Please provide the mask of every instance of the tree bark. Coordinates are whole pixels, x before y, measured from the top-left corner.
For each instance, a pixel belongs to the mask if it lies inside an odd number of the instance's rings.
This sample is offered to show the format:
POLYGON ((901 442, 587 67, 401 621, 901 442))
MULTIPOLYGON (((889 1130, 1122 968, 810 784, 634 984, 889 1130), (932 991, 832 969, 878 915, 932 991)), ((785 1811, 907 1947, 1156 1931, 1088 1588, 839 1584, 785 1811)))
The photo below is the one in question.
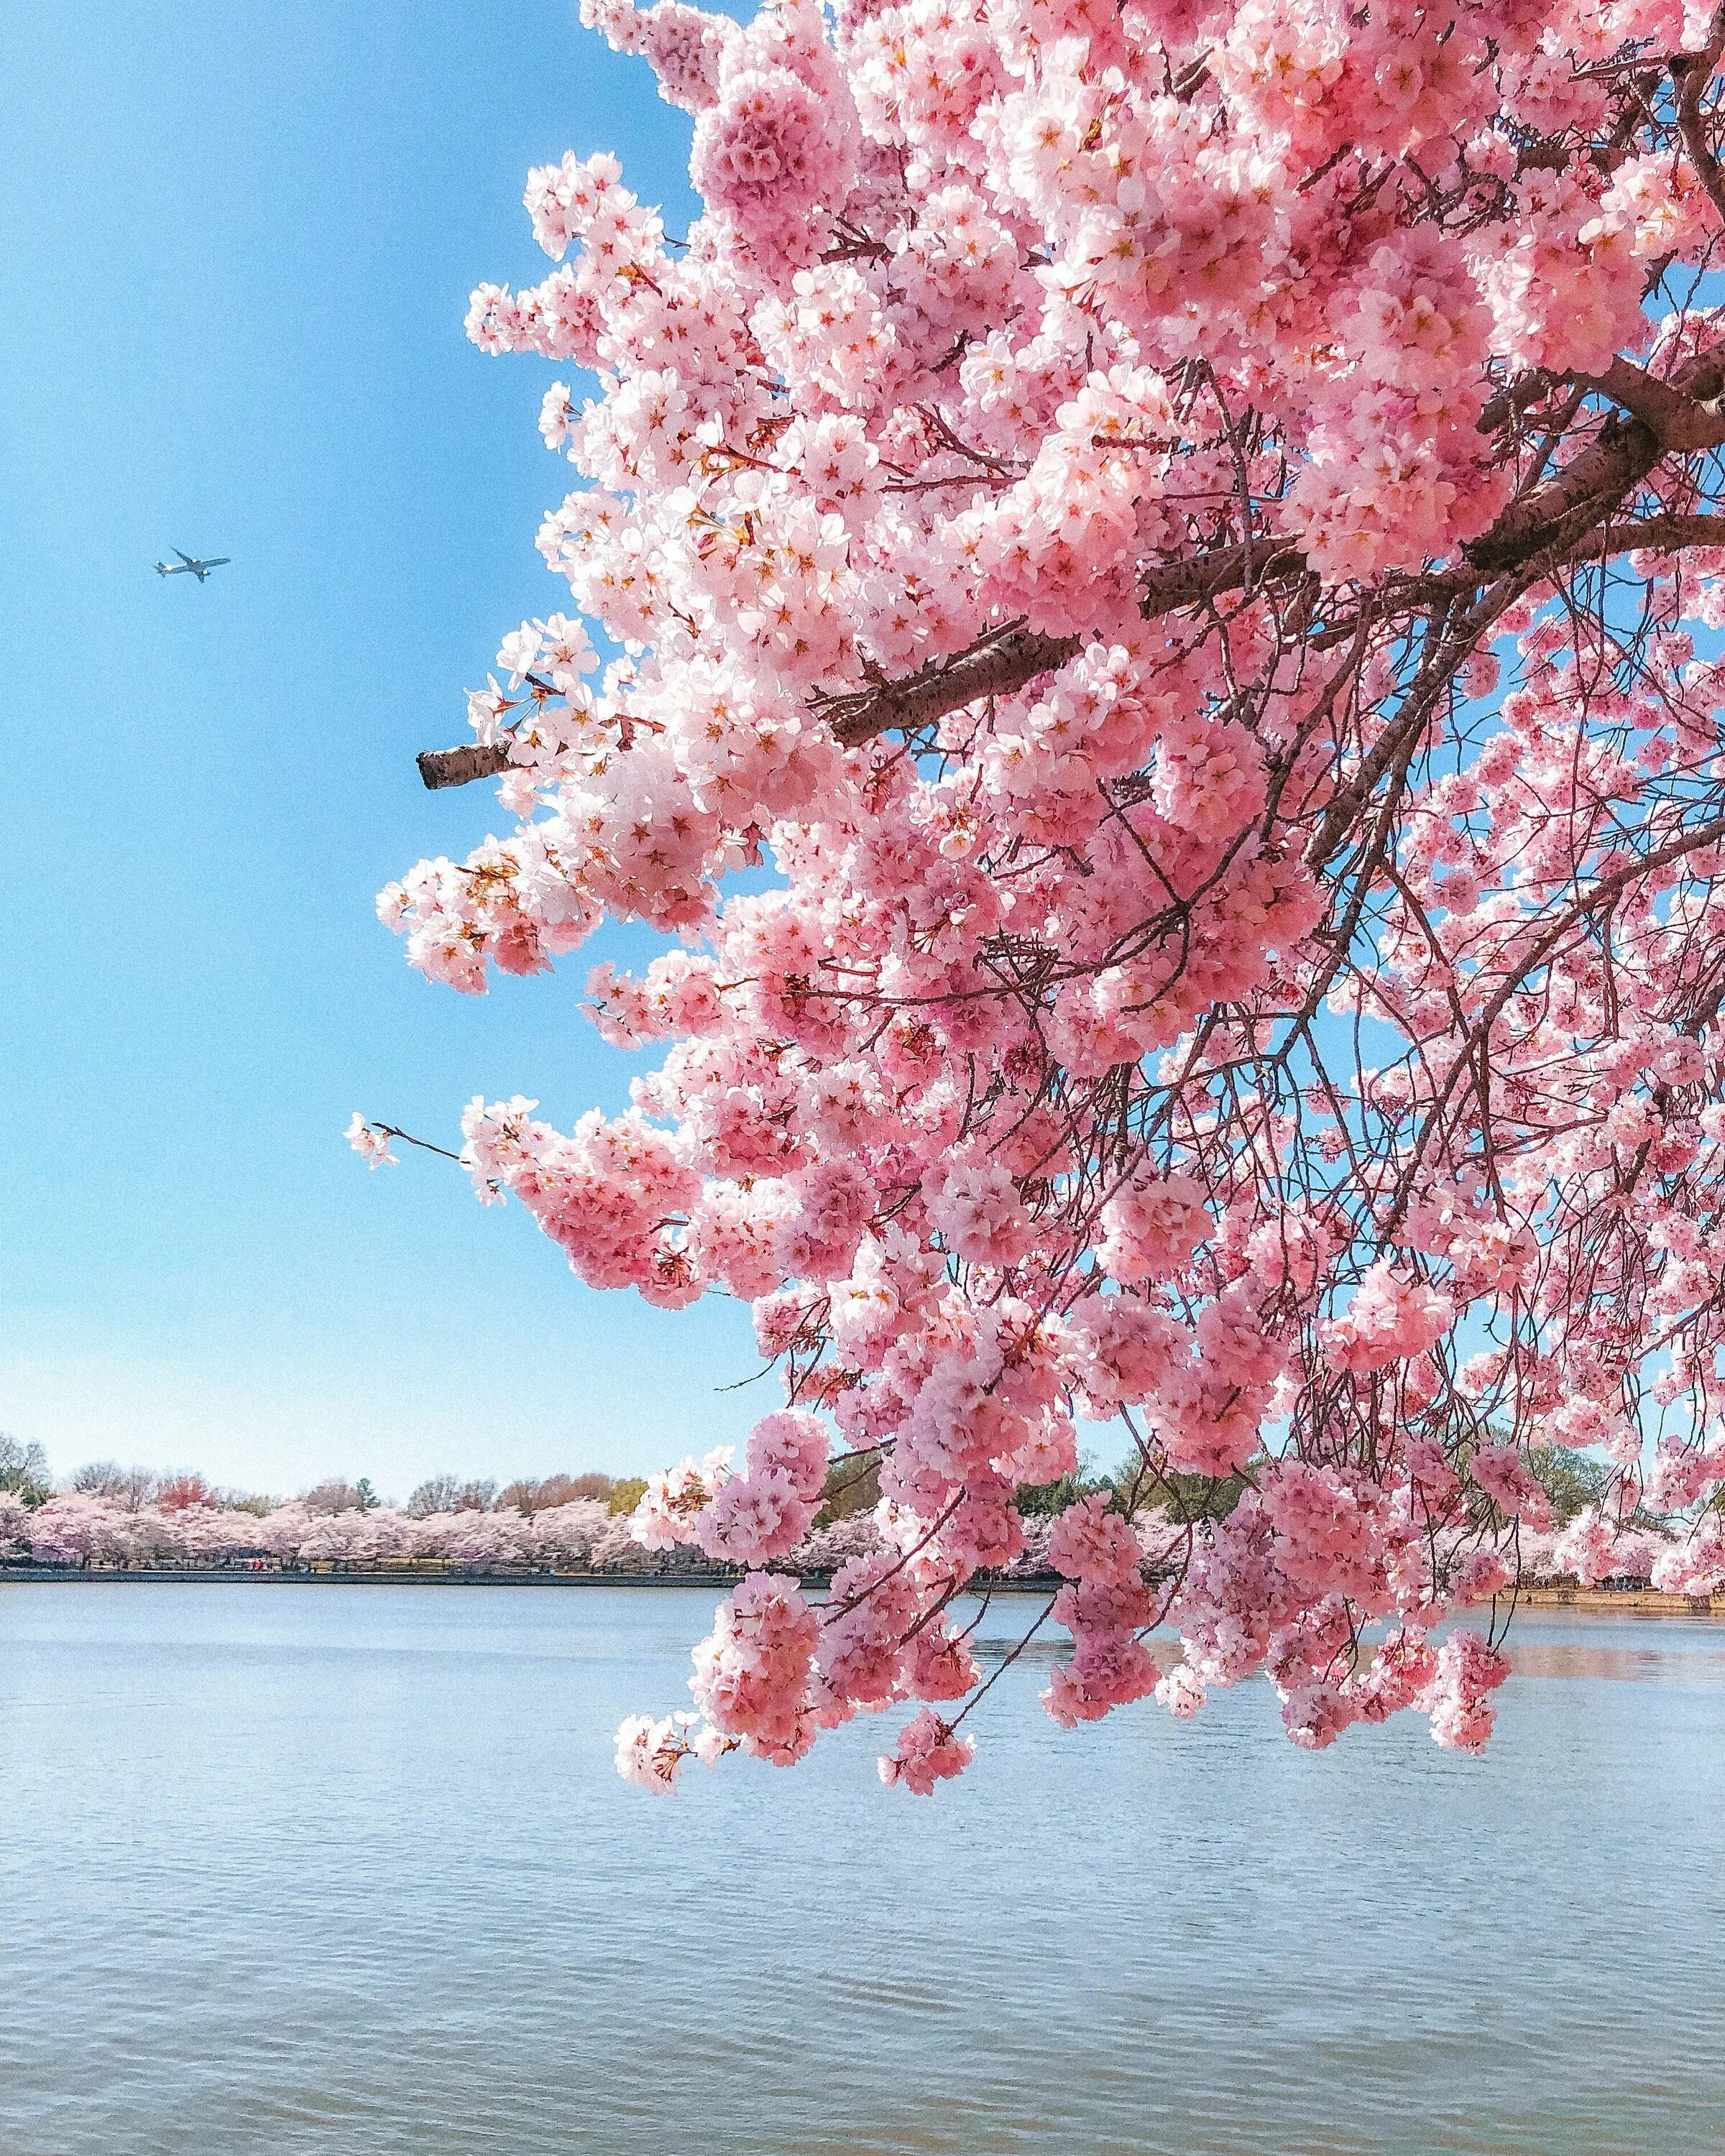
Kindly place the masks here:
POLYGON ((506 738, 487 744, 472 743, 420 752, 415 759, 425 787, 433 790, 463 785, 500 773, 510 767, 510 743, 506 738))

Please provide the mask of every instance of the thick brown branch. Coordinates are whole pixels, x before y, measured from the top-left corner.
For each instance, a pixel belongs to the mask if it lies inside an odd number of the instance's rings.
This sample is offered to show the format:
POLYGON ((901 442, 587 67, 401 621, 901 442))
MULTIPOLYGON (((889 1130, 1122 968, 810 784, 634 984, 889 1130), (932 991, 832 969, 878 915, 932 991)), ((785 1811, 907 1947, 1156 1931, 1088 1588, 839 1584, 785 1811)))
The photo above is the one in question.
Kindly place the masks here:
POLYGON ((1620 424, 1610 414, 1595 439, 1557 473, 1504 511, 1487 531, 1463 548, 1467 562, 1488 575, 1516 567, 1544 548, 1573 544, 1645 478, 1658 461, 1662 447, 1652 428, 1636 418, 1620 424))
POLYGON ((510 743, 506 737, 488 744, 471 743, 420 752, 416 760, 425 788, 434 790, 464 785, 500 773, 510 767, 510 743))
POLYGON ((1678 551, 1688 548, 1725 547, 1725 514, 1661 514, 1643 519, 1603 524, 1574 548, 1570 558, 1579 560, 1635 551, 1678 551))
POLYGON ((1560 378, 1541 368, 1528 372, 1506 384, 1485 404, 1476 424, 1480 434, 1490 434, 1546 396, 1558 385, 1560 378))
MULTIPOLYGON (((1066 664, 1083 646, 1081 635, 1056 636, 1021 629, 1011 630, 978 652, 922 669, 916 675, 824 703, 836 738, 845 747, 856 747, 888 731, 913 731, 983 697, 1015 693, 1040 675, 1066 664)), ((1141 612, 1146 619, 1156 619, 1184 607, 1240 588, 1246 577, 1248 549, 1237 545, 1151 567, 1144 574, 1141 612)), ((1254 567, 1259 583, 1305 572, 1304 557, 1297 550, 1266 541, 1254 567)))
POLYGON ((1517 567, 1538 553, 1550 552, 1555 564, 1572 557, 1592 530, 1647 476, 1666 451, 1715 445, 1725 438, 1707 403, 1720 393, 1722 374, 1718 359, 1707 355, 1689 359, 1667 384, 1620 360, 1592 384, 1633 412, 1627 422, 1610 414, 1595 438, 1556 474, 1504 510, 1489 531, 1462 550, 1472 567, 1491 574, 1517 567))
MULTIPOLYGON (((1632 419, 1605 442, 1594 444, 1555 478, 1504 512, 1489 531, 1465 550, 1471 569, 1410 582, 1403 597, 1416 604, 1445 590, 1461 596, 1481 580, 1471 570, 1501 573, 1551 549, 1554 567, 1568 559, 1634 550, 1725 543, 1725 519, 1663 517, 1604 527, 1589 545, 1596 525, 1657 461, 1662 445, 1645 424, 1632 419)), ((886 732, 924 727, 980 697, 1012 694, 1075 657, 1083 640, 1018 629, 979 652, 825 706, 840 743, 854 747, 886 732)), ((1151 568, 1146 572, 1142 613, 1149 620, 1240 587, 1245 579, 1247 550, 1237 546, 1151 568)), ((1305 557, 1296 548, 1270 543, 1257 573, 1259 582, 1281 581, 1306 572, 1305 557)), ((1666 393, 1688 403, 1679 390, 1666 393)))
MULTIPOLYGON (((1595 438, 1560 470, 1505 510, 1489 530, 1463 549, 1464 566, 1407 581, 1387 595, 1409 608, 1455 596, 1543 556, 1542 568, 1631 550, 1725 543, 1718 518, 1666 516, 1612 526, 1610 515, 1667 452, 1680 454, 1725 444, 1725 416, 1713 404, 1725 389, 1725 369, 1712 357, 1692 359, 1666 383, 1620 360, 1586 385, 1609 397, 1631 415, 1624 421, 1611 414, 1595 438)), ((856 747, 889 732, 915 732, 973 703, 1017 692, 1076 657, 1085 639, 1014 626, 958 658, 930 664, 910 676, 813 701, 842 747, 856 747)), ((1254 550, 1236 543, 1146 570, 1140 611, 1151 621, 1241 588, 1250 572, 1254 589, 1308 574, 1304 554, 1285 542, 1266 540, 1254 550)), ((508 743, 499 742, 423 752, 417 760, 427 788, 457 786, 499 773, 509 765, 508 743)), ((1529 377, 1505 393, 1506 410, 1517 403, 1518 389, 1543 377, 1529 377)))
POLYGON ((1725 444, 1725 417, 1718 408, 1720 378, 1717 364, 1708 372, 1697 367, 1685 371, 1690 386, 1686 392, 1662 381, 1619 357, 1602 376, 1574 377, 1581 385, 1609 398, 1653 430, 1663 450, 1683 454, 1725 444))
POLYGON ((985 648, 954 661, 928 666, 906 679, 837 698, 821 706, 829 716, 834 737, 845 747, 856 747, 889 730, 913 732, 966 705, 989 696, 1014 694, 1038 676, 1066 664, 1081 648, 1082 639, 1076 634, 1061 638, 1023 629, 1009 631, 985 648))

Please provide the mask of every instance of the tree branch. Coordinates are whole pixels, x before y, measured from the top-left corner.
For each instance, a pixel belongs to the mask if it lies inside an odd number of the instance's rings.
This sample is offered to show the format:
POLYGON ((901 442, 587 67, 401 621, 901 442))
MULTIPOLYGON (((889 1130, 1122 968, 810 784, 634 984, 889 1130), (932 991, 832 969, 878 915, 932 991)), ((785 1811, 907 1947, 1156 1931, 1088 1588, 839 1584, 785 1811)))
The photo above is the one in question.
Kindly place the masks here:
POLYGON ((1083 642, 1078 634, 1058 637, 1020 628, 1008 631, 982 649, 951 661, 932 663, 909 677, 847 695, 817 699, 814 708, 829 721, 834 736, 844 747, 856 747, 888 730, 913 731, 983 697, 1014 693, 1040 675, 1058 669, 1077 654, 1083 642))
POLYGON ((1527 978, 1549 958, 1566 932, 1594 911, 1617 897, 1630 884, 1703 848, 1725 840, 1725 816, 1681 834, 1662 847, 1633 860, 1595 882, 1591 890, 1577 896, 1522 952, 1469 1030, 1468 1036, 1416 1133, 1413 1148, 1398 1183, 1389 1233, 1399 1230, 1425 1148, 1463 1071, 1477 1050, 1489 1068, 1491 1030, 1527 978))
POLYGON ((1725 184, 1717 157, 1707 141, 1699 102, 1725 53, 1725 3, 1715 8, 1706 46, 1700 54, 1675 55, 1668 64, 1668 71, 1677 90, 1676 111, 1677 129, 1694 169, 1717 213, 1725 222, 1725 184))
POLYGON ((1696 367, 1686 371, 1692 386, 1686 393, 1649 374, 1619 357, 1602 376, 1574 377, 1579 385, 1608 397, 1652 429, 1664 450, 1683 454, 1725 444, 1725 416, 1719 408, 1720 372, 1717 362, 1709 362, 1712 377, 1696 367))
POLYGON ((470 743, 420 752, 415 759, 424 786, 432 790, 465 785, 501 773, 510 767, 511 739, 506 737, 488 743, 470 743))
POLYGON ((1650 551, 1678 551, 1692 547, 1725 547, 1725 514, 1662 514, 1620 523, 1604 522, 1573 550, 1569 559, 1581 560, 1629 552, 1650 551))
POLYGON ((1660 459, 1662 445, 1652 428, 1636 417, 1621 423, 1609 414, 1595 439, 1552 477, 1506 508, 1486 532, 1464 547, 1463 552, 1471 566, 1489 574, 1515 567, 1548 547, 1573 544, 1645 477, 1660 459))
MULTIPOLYGON (((858 746, 890 730, 911 731, 986 696, 1016 693, 1040 675, 1066 664, 1083 648, 1083 635, 1057 636, 1015 628, 979 652, 924 668, 907 679, 819 702, 815 707, 831 720, 834 737, 845 747, 858 746)), ((1235 545, 1148 568, 1144 576, 1140 612, 1149 621, 1242 586, 1250 557, 1245 546, 1235 545)), ((1271 541, 1255 567, 1259 584, 1306 573, 1305 557, 1298 549, 1271 541)))
MULTIPOLYGON (((1714 403, 1725 391, 1725 369, 1716 357, 1691 358, 1667 383, 1621 360, 1584 384, 1622 406, 1629 418, 1609 415, 1599 434, 1563 469, 1503 511, 1490 529, 1461 549, 1465 567, 1409 579, 1396 596, 1406 605, 1458 596, 1545 554, 1553 570, 1568 562, 1636 549, 1725 544, 1725 519, 1664 516, 1613 526, 1609 514, 1668 452, 1678 454, 1725 444, 1725 414, 1714 403)), ((1070 661, 1084 646, 1083 634, 1052 635, 1019 624, 954 659, 932 662, 909 676, 810 701, 842 747, 856 747, 891 731, 910 734, 984 698, 1014 694, 1070 661)), ((1141 613, 1151 621, 1241 588, 1251 563, 1255 590, 1309 573, 1305 555, 1296 546, 1269 539, 1258 556, 1240 543, 1151 567, 1144 572, 1141 613)), ((429 789, 466 784, 508 768, 511 744, 503 740, 421 752, 418 767, 429 789)), ((1518 392, 1538 380, 1531 377, 1493 400, 1507 412, 1519 407, 1518 392)))

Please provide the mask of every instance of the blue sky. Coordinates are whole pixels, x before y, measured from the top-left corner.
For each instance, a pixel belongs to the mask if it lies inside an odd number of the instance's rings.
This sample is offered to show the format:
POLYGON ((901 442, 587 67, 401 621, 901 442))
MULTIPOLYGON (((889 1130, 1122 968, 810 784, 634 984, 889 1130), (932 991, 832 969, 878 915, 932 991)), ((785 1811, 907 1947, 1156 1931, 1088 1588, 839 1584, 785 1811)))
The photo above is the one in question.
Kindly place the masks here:
POLYGON ((542 449, 534 424, 550 363, 484 358, 461 334, 471 285, 543 275, 519 199, 528 164, 608 146, 641 195, 686 218, 685 121, 658 101, 647 71, 581 30, 567 0, 300 1, 276 9, 193 0, 39 0, 0 13, 0 100, 8 167, 0 226, 14 298, 0 327, 0 636, 8 710, 4 1064, 10 1125, 1 1162, 0 1426, 43 1441, 60 1472, 95 1455, 202 1467, 224 1480, 287 1492, 330 1473, 364 1473, 397 1494, 441 1466, 503 1477, 567 1466, 635 1471, 741 1432, 768 1390, 716 1391, 757 1368, 744 1312, 720 1303, 673 1317, 582 1288, 518 1209, 480 1210, 457 1170, 421 1155, 369 1176, 339 1137, 354 1107, 447 1142, 473 1093, 535 1095, 557 1121, 624 1101, 629 1064, 600 1044, 575 1007, 588 962, 642 952, 640 938, 608 933, 562 972, 470 1001, 422 983, 372 914, 375 890, 423 855, 465 850, 501 818, 490 788, 428 795, 413 752, 465 737, 463 689, 483 681, 502 632, 558 601, 531 540, 572 475, 542 449), (151 569, 172 546, 234 557, 203 587, 151 569))

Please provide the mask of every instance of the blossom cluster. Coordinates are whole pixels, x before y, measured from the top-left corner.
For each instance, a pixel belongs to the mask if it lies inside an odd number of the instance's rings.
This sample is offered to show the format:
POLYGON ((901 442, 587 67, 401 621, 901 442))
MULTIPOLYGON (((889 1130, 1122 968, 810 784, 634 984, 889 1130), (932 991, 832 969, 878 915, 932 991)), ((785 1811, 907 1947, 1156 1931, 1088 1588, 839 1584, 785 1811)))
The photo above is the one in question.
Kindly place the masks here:
MULTIPOLYGON (((636 976, 599 965, 587 994, 608 1041, 665 1050, 624 1111, 556 1129, 526 1097, 471 1104, 462 1155, 484 1199, 520 1199, 585 1281, 675 1308, 711 1291, 744 1299, 787 1398, 746 1449, 656 1479, 635 1530, 752 1568, 696 1656, 697 1721, 631 1724, 623 1758, 655 1786, 709 1738, 788 1762, 836 1720, 919 1701, 886 1771, 916 1791, 963 1766, 976 1669, 949 1613, 968 1582, 1025 1548, 1018 1490, 1072 1473, 1081 1423, 1117 1423, 1142 1468, 1123 1512, 1072 1512, 1049 1542, 1072 1646, 1046 1703, 1065 1722, 1152 1694, 1184 1717, 1214 1687, 1267 1674, 1299 1745, 1411 1708, 1446 1746, 1482 1743, 1505 1666, 1494 1638, 1434 1637, 1442 1619, 1512 1591, 1549 1516, 1527 1455, 1540 1445, 1599 1448, 1612 1472, 1570 1554, 1593 1577, 1627 1568, 1650 1509, 1669 1522, 1663 1576, 1720 1586, 1725 1317, 1725 665, 1701 633, 1725 624, 1725 517, 1717 513, 1725 328, 1701 278, 1721 239, 1720 21, 1673 0, 773 0, 746 23, 673 1, 583 0, 583 15, 688 115, 701 216, 675 239, 604 153, 534 170, 525 200, 549 275, 475 293, 468 329, 480 348, 555 362, 539 424, 578 479, 538 537, 573 603, 512 629, 469 716, 501 773, 505 834, 393 883, 379 906, 422 972, 465 993, 553 965, 609 918, 675 939, 636 976), (834 1456, 879 1470, 878 1550, 850 1559, 817 1616, 784 1574, 834 1456), (1144 1634, 1165 1621, 1185 1640, 1182 1673, 1158 1676, 1144 1634)), ((389 1133, 357 1121, 354 1141, 375 1163, 389 1133)))

